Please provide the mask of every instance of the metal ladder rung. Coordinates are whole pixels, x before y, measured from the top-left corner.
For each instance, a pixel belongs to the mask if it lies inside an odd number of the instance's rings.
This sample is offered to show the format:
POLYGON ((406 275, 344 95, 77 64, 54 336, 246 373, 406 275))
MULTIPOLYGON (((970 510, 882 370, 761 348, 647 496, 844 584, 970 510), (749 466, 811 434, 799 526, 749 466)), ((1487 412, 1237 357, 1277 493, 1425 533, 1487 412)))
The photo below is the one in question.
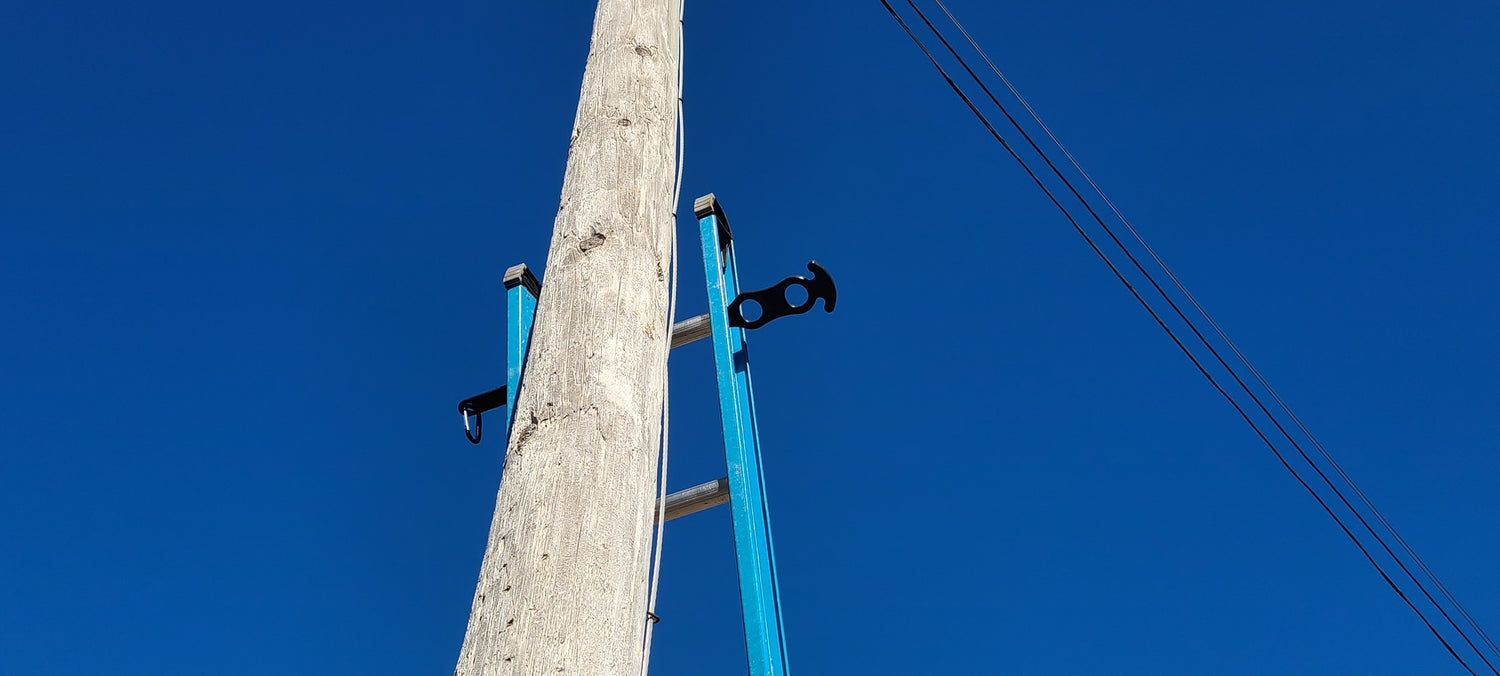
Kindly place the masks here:
POLYGON ((725 477, 669 494, 665 501, 665 519, 668 521, 699 512, 718 505, 725 504, 730 500, 729 481, 725 477))
POLYGON ((671 348, 676 348, 710 336, 712 332, 711 316, 707 313, 675 323, 672 329, 671 348))

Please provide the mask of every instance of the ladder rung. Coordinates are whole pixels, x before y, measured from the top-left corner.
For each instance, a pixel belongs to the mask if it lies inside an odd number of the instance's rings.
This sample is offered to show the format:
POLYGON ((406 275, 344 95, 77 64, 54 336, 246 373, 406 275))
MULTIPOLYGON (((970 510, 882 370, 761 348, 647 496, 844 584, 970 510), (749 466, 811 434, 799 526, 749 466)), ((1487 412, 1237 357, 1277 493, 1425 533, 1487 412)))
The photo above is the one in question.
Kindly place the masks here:
POLYGON ((703 314, 692 318, 678 322, 672 327, 671 347, 673 349, 709 336, 712 332, 711 315, 703 314))
POLYGON ((729 483, 725 477, 670 494, 666 498, 665 517, 668 521, 698 512, 728 502, 730 498, 729 483))

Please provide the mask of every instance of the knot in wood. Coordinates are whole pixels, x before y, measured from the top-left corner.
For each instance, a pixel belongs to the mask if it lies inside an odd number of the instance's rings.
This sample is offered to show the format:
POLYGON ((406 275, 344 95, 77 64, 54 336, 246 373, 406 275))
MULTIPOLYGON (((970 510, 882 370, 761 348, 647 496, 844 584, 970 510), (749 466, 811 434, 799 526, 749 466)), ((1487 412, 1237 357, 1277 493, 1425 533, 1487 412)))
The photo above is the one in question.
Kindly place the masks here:
POLYGON ((578 247, 581 252, 586 252, 603 244, 606 239, 606 235, 597 231, 592 233, 589 237, 585 238, 579 242, 578 247))

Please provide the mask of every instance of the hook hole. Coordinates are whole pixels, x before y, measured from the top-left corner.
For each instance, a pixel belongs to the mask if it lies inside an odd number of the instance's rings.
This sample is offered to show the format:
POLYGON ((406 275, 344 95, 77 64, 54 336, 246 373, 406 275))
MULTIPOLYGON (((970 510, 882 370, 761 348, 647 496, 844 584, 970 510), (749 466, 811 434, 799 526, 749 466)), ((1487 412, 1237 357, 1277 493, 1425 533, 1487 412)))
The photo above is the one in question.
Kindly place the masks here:
POLYGON ((746 299, 739 305, 739 311, 741 318, 747 322, 753 322, 758 320, 763 314, 763 309, 759 303, 752 299, 746 299))
POLYGON ((800 284, 791 284, 786 288, 784 296, 787 303, 794 309, 801 309, 809 300, 809 294, 806 288, 800 284))

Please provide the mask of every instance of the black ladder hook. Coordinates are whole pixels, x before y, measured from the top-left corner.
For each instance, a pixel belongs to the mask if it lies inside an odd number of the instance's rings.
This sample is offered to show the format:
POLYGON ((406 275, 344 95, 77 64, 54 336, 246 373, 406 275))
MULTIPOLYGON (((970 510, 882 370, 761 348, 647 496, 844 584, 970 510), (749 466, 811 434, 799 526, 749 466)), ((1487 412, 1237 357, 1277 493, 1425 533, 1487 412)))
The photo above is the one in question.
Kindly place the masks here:
POLYGON ((781 317, 805 313, 812 309, 817 299, 823 299, 825 312, 833 313, 836 302, 836 287, 830 274, 817 261, 810 261, 807 265, 808 270, 813 273, 812 279, 799 276, 791 276, 769 288, 741 293, 727 307, 730 326, 753 330, 781 317), (806 292, 807 298, 799 304, 794 304, 787 300, 786 293, 791 286, 799 286, 806 292), (760 306, 761 313, 755 320, 746 320, 743 314, 743 304, 748 301, 760 306))

